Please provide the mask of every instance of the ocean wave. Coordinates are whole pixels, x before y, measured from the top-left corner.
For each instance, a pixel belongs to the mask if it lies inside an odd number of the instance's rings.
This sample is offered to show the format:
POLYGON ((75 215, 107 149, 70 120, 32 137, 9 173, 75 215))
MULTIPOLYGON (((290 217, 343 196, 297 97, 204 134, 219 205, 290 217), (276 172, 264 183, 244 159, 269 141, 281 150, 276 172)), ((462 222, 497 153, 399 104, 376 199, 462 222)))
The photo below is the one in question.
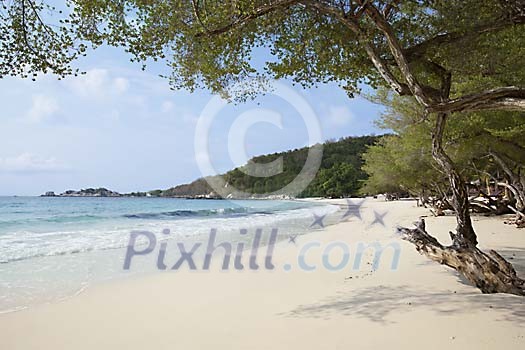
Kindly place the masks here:
POLYGON ((154 213, 156 212, 127 214, 122 215, 123 217, 133 219, 162 219, 178 217, 182 218, 187 217, 199 217, 222 216, 231 216, 254 215, 270 215, 274 212, 267 210, 259 210, 250 208, 241 207, 237 208, 219 208, 215 209, 179 210, 162 212, 154 213))
MULTIPOLYGON (((118 213, 107 213, 102 215, 92 214, 62 215, 38 216, 29 218, 17 219, 0 220, 0 228, 9 228, 15 226, 57 224, 80 224, 105 221, 117 219, 144 219, 148 220, 163 219, 170 219, 198 217, 229 217, 251 215, 270 215, 278 211, 263 210, 252 208, 239 207, 237 208, 227 208, 205 209, 192 210, 182 209, 170 211, 149 212, 137 213, 128 213, 124 214, 118 213)), ((20 214, 16 212, 12 214, 20 214)))
MULTIPOLYGON (((193 237, 209 234, 210 229, 214 228, 224 232, 237 232, 241 228, 265 227, 288 221, 304 221, 301 230, 307 230, 310 224, 313 207, 304 207, 282 210, 249 207, 188 210, 163 211, 147 213, 125 214, 96 225, 75 227, 62 226, 60 231, 55 228, 37 232, 27 228, 23 231, 12 231, 0 235, 0 245, 1 249, 0 264, 6 264, 30 259, 68 255, 125 248, 128 244, 130 231, 138 230, 154 232, 159 240, 164 239, 158 236, 163 229, 169 228, 173 231, 169 239, 193 237), (186 218, 177 222, 176 218, 186 218)), ((316 212, 334 210, 333 206, 324 206, 314 206, 316 212)), ((81 215, 75 217, 86 217, 81 215)))
POLYGON ((98 215, 86 214, 80 215, 62 215, 43 217, 38 217, 18 219, 4 220, 0 220, 0 227, 8 227, 18 225, 26 225, 49 224, 63 224, 85 222, 93 222, 105 219, 108 217, 98 215))

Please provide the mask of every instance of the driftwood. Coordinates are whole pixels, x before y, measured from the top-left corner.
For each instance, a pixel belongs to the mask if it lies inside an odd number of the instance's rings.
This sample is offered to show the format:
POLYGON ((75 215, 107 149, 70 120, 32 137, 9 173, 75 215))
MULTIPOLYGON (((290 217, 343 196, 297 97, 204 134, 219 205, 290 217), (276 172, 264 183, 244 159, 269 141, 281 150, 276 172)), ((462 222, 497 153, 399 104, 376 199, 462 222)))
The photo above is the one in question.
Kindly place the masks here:
POLYGON ((503 222, 506 224, 515 225, 519 228, 525 228, 525 214, 519 211, 513 207, 509 205, 508 208, 516 214, 516 218, 512 220, 503 222))
POLYGON ((430 209, 431 213, 436 217, 443 216, 445 216, 445 213, 441 208, 437 207, 438 208, 434 208, 430 209))
POLYGON ((512 213, 511 212, 508 206, 509 206, 509 201, 501 198, 495 197, 483 196, 469 199, 469 205, 473 212, 479 213, 483 213, 493 215, 500 215, 512 213))
POLYGON ((446 210, 452 210, 454 209, 450 202, 450 200, 444 195, 440 196, 442 197, 430 197, 428 201, 428 202, 432 207, 430 210, 434 216, 444 216, 446 210))
POLYGON ((444 246, 438 242, 438 240, 427 233, 425 229, 425 222, 422 218, 416 225, 415 229, 402 228, 398 228, 398 232, 403 240, 413 243, 419 253, 439 263, 450 267, 454 269, 484 293, 504 293, 525 296, 525 280, 518 277, 513 266, 494 250, 485 253, 475 246, 467 242, 459 235, 449 232, 453 243, 451 246, 444 246))
MULTIPOLYGON (((515 225, 519 228, 525 228, 525 214, 521 211, 517 209, 514 205, 518 206, 519 208, 523 208, 520 200, 516 200, 516 198, 509 199, 505 197, 499 197, 500 193, 494 196, 489 196, 481 190, 478 190, 482 197, 474 197, 469 199, 470 209, 474 212, 480 214, 493 215, 516 214, 516 219, 504 221, 505 224, 515 225)), ((503 183, 496 183, 499 185, 503 183)))
POLYGON ((476 201, 472 201, 469 203, 472 211, 476 213, 484 213, 495 214, 495 208, 491 207, 488 205, 484 203, 476 201))
MULTIPOLYGON (((516 215, 515 219, 503 221, 506 224, 515 225, 519 228, 525 228, 525 214, 519 211, 510 204, 513 202, 503 198, 495 197, 490 197, 485 195, 484 197, 473 197, 469 198, 469 204, 470 210, 474 213, 484 215, 496 215, 496 216, 515 213, 516 215)), ((445 197, 439 198, 437 197, 431 198, 426 202, 431 205, 430 211, 435 217, 444 216, 446 210, 454 211, 454 209, 450 203, 452 200, 445 197)))

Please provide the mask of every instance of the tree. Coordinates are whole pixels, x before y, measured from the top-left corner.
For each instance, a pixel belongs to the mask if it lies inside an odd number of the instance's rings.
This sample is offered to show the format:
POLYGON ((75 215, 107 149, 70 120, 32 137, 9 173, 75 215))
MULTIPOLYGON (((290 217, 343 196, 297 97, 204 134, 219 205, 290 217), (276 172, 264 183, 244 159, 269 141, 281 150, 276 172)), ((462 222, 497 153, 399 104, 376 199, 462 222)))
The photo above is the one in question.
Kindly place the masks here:
POLYGON ((419 251, 440 262, 456 269, 485 293, 504 292, 525 295, 524 283, 506 261, 498 255, 488 255, 477 249, 477 237, 471 223, 466 185, 456 165, 444 150, 443 139, 447 123, 457 112, 509 110, 525 111, 525 90, 521 85, 525 72, 523 65, 525 7, 522 0, 479 1, 469 0, 372 1, 368 0, 242 0, 208 1, 198 0, 153 2, 144 0, 114 1, 71 0, 72 8, 67 20, 59 29, 42 24, 31 0, 13 0, 11 5, 2 16, 2 74, 18 74, 49 69, 60 74, 67 73, 66 66, 73 57, 67 54, 78 40, 124 46, 138 61, 167 58, 173 72, 169 77, 174 88, 194 88, 204 86, 223 94, 231 84, 252 77, 289 77, 306 86, 327 81, 337 81, 352 94, 358 91, 358 82, 366 82, 374 87, 382 85, 389 87, 401 95, 412 96, 423 110, 420 120, 434 119, 431 144, 433 157, 449 179, 457 221, 456 233, 452 234, 453 245, 445 248, 424 231, 423 223, 415 230, 403 230, 404 238, 414 243, 419 251), (253 66, 252 55, 256 46, 268 47, 274 55, 262 71, 253 66), (54 39, 63 45, 44 45, 54 39), (44 53, 54 59, 43 59, 44 53))
POLYGON ((351 196, 352 194, 356 193, 359 187, 359 172, 349 163, 338 163, 329 168, 321 169, 317 175, 312 185, 314 196, 321 196, 336 197, 338 198, 351 196))
POLYGON ((364 194, 397 193, 408 193, 419 198, 422 204, 426 204, 429 196, 437 194, 446 190, 448 182, 442 172, 437 171, 430 154, 430 148, 428 142, 428 133, 426 138, 413 137, 415 133, 405 133, 407 134, 385 136, 378 144, 370 147, 363 157, 365 161, 363 169, 370 175, 360 192, 364 194))
MULTIPOLYGON (((451 157, 461 173, 473 186, 478 183, 478 192, 484 196, 489 196, 491 191, 484 187, 487 181, 495 182, 493 185, 508 188, 507 195, 496 202, 489 200, 490 207, 475 200, 470 202, 479 211, 487 211, 499 214, 510 212, 508 206, 523 214, 523 194, 521 182, 523 164, 525 164, 525 120, 516 112, 501 111, 497 112, 485 112, 481 111, 463 115, 450 121, 444 137, 445 150, 451 157)), ((444 182, 446 178, 432 158, 430 146, 430 131, 433 123, 432 116, 426 121, 414 123, 422 113, 414 98, 398 96, 385 89, 379 89, 370 99, 387 107, 377 122, 379 127, 393 131, 395 135, 386 137, 378 144, 370 148, 364 156, 365 161, 364 170, 370 175, 363 190, 367 194, 403 190, 421 198, 422 202, 426 202, 426 197, 430 195, 434 197, 433 203, 449 207, 448 192, 444 182)))

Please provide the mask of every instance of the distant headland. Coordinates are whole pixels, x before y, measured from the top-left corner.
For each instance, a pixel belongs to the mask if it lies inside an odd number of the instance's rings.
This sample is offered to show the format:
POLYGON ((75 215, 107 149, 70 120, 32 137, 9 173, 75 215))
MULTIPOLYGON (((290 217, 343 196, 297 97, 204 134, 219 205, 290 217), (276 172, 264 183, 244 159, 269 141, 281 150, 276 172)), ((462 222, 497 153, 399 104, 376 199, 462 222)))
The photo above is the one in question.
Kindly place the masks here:
POLYGON ((72 190, 68 190, 62 193, 58 194, 54 192, 50 191, 40 196, 43 197, 121 197, 123 194, 109 190, 105 188, 99 188, 97 189, 89 188, 87 189, 82 189, 78 191, 72 190))
POLYGON ((39 196, 42 197, 105 197, 109 198, 114 197, 169 197, 176 198, 199 199, 222 199, 212 193, 210 193, 191 195, 166 195, 165 191, 160 190, 156 190, 145 192, 141 192, 121 193, 104 188, 86 188, 88 189, 74 190, 69 190, 58 194, 52 191, 47 192, 39 196))
MULTIPOLYGON (((250 159, 246 166, 233 169, 219 176, 223 179, 226 184, 221 194, 227 199, 287 199, 295 195, 290 193, 269 196, 267 195, 286 187, 300 172, 308 155, 309 147, 305 147, 297 149, 259 156, 250 159), (247 174, 243 169, 251 164, 268 164, 277 159, 282 159, 283 165, 283 171, 275 176, 267 177, 254 177, 247 174), (241 198, 237 189, 243 193, 241 198)), ((345 137, 336 141, 328 141, 323 144, 323 157, 317 176, 297 197, 322 197, 337 198, 360 195, 359 190, 363 181, 367 179, 367 174, 362 170, 363 162, 362 156, 370 146, 378 142, 380 136, 345 137)), ((190 183, 183 184, 164 190, 156 190, 123 194, 103 188, 90 188, 77 191, 69 190, 59 194, 52 192, 46 192, 42 197, 156 197, 202 199, 224 199, 209 184, 209 178, 199 178, 190 183)))

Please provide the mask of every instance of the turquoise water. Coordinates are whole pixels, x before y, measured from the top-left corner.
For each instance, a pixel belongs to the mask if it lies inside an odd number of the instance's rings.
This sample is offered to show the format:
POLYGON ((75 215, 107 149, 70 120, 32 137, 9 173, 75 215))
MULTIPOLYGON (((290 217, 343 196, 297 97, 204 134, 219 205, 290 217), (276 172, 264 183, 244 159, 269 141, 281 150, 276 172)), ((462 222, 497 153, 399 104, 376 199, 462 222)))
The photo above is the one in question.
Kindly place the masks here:
POLYGON ((78 293, 94 283, 138 273, 149 273, 155 270, 154 260, 143 259, 130 271, 122 271, 123 261, 131 231, 148 231, 167 240, 205 242, 211 229, 216 229, 221 240, 233 242, 249 239, 249 235, 241 237, 238 230, 245 229, 253 233, 256 228, 266 229, 277 228, 281 237, 308 232, 312 220, 312 213, 329 213, 338 209, 332 206, 322 206, 296 201, 276 201, 254 200, 237 201, 223 200, 194 200, 159 198, 78 198, 0 197, 0 312, 22 309, 39 303, 56 301, 78 293), (167 238, 160 233, 166 228, 172 233, 167 238))

